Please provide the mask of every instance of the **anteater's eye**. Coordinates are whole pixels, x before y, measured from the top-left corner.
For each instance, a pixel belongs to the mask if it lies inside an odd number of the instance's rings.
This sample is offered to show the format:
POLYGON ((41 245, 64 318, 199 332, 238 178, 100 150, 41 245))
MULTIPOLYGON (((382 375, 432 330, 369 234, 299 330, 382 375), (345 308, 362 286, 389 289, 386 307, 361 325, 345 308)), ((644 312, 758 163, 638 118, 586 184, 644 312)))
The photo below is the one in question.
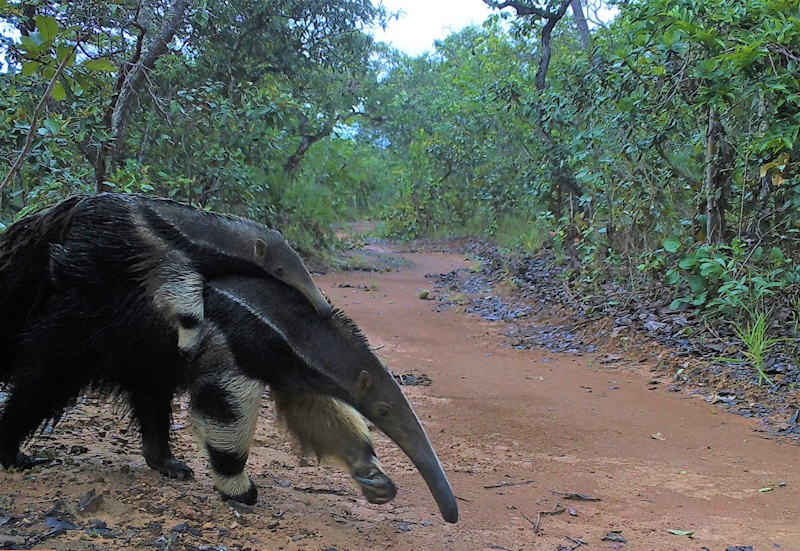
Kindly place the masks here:
POLYGON ((376 406, 375 411, 378 418, 383 419, 388 418, 391 414, 391 408, 389 404, 383 403, 377 403, 376 406))

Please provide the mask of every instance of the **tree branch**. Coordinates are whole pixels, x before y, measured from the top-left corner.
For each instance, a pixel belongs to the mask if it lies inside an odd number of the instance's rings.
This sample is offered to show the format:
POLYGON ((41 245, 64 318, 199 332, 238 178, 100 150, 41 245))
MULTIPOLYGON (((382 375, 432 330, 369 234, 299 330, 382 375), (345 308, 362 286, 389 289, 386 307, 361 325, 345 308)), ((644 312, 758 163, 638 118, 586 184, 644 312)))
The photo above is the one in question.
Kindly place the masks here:
POLYGON ((573 0, 563 0, 556 13, 547 16, 547 22, 542 29, 541 34, 542 55, 537 73, 535 77, 535 85, 538 90, 543 90, 545 85, 546 74, 548 70, 552 52, 550 44, 552 31, 557 23, 562 19, 573 0))
POLYGON ((293 155, 289 157, 289 158, 284 166, 284 173, 289 174, 298 166, 304 155, 314 143, 330 135, 333 129, 333 125, 327 122, 320 131, 314 134, 301 134, 301 143, 293 155))
POLYGON ((551 14, 550 12, 534 6, 527 6, 522 2, 514 0, 507 0, 503 2, 499 2, 494 0, 483 0, 486 5, 495 9, 501 10, 507 7, 513 8, 516 12, 518 16, 531 15, 535 15, 540 18, 549 18, 551 14))
MULTIPOLYGON (((190 0, 175 0, 172 5, 168 19, 148 51, 142 57, 139 44, 131 62, 132 66, 124 78, 124 82, 119 87, 119 93, 111 109, 110 126, 111 133, 115 141, 111 152, 110 163, 111 168, 116 166, 121 156, 128 127, 130 112, 135 98, 144 83, 147 72, 153 69, 158 59, 167 53, 169 44, 175 36, 178 30, 185 22, 185 16, 190 4, 190 0)), ((98 183, 106 174, 98 174, 98 183)))

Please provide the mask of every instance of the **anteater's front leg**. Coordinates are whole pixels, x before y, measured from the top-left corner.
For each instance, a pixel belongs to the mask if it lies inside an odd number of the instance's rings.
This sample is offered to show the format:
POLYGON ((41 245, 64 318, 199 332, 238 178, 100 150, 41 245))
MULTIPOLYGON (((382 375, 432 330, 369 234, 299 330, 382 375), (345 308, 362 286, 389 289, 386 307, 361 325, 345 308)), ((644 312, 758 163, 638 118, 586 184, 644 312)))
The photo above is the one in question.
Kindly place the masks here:
POLYGON ((231 499, 248 504, 254 504, 257 499, 257 490, 245 471, 245 467, 256 426, 264 387, 262 382, 242 376, 223 373, 217 378, 202 378, 190 391, 191 423, 200 448, 208 454, 215 489, 219 491, 224 499, 231 499))
POLYGON ((396 487, 383 469, 374 451, 368 428, 358 412, 340 400, 326 396, 311 394, 299 394, 280 390, 272 389, 278 412, 287 427, 297 438, 304 449, 313 451, 319 459, 330 458, 347 466, 351 475, 359 485, 364 495, 370 502, 379 504, 391 501, 396 496, 396 487))
POLYGON ((154 390, 145 392, 141 391, 131 393, 130 401, 134 416, 140 427, 142 438, 142 453, 148 465, 169 478, 181 480, 192 478, 194 473, 190 467, 173 456, 169 443, 172 397, 171 392, 161 392, 154 390))

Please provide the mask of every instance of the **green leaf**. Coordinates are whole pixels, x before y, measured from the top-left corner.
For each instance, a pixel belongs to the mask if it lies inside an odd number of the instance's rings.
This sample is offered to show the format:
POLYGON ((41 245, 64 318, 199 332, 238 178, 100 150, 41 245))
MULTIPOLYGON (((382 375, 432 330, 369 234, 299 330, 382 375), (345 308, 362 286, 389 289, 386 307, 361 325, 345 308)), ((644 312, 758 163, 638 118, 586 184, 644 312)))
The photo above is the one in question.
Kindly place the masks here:
POLYGON ((59 27, 57 21, 52 17, 38 16, 35 18, 37 28, 44 41, 47 41, 55 39, 59 31, 59 27))
POLYGON ((680 274, 675 270, 669 270, 665 275, 664 282, 668 285, 674 285, 680 281, 680 274))
POLYGON ((702 292, 706 287, 706 281, 703 277, 698 275, 694 275, 689 279, 689 283, 690 287, 695 294, 702 292))
POLYGON ((29 61, 23 64, 21 72, 23 76, 29 76, 33 75, 36 71, 36 70, 43 64, 37 61, 29 61))
POLYGON ((668 252, 673 253, 677 251, 680 247, 681 243, 679 239, 675 237, 669 237, 664 240, 663 244, 663 248, 668 252))
POLYGON ((685 270, 689 270, 697 265, 697 261, 695 257, 685 257, 678 263, 679 267, 685 270))
POLYGON ((42 124, 49 132, 49 133, 54 135, 59 133, 60 129, 60 125, 59 125, 58 121, 52 118, 47 118, 49 119, 44 120, 42 124))
POLYGON ((92 71, 115 72, 119 69, 111 61, 106 58, 100 58, 98 59, 90 60, 84 63, 83 66, 86 69, 92 71))
POLYGON ((21 41, 20 48, 26 52, 29 56, 34 57, 38 56, 40 52, 37 44, 28 36, 22 36, 21 41))
POLYGON ((695 534, 695 530, 679 530, 669 529, 668 532, 674 535, 681 536, 691 537, 695 534))
POLYGON ((707 298, 707 291, 704 291, 701 293, 695 298, 691 301, 691 304, 695 306, 700 306, 704 304, 706 302, 707 298))
POLYGON ((67 45, 59 45, 57 48, 57 60, 60 64, 68 54, 69 55, 72 56, 65 66, 65 67, 70 67, 74 64, 75 56, 75 50, 71 46, 67 45))
POLYGON ((52 91, 51 96, 54 100, 59 101, 64 100, 66 96, 66 92, 61 82, 59 80, 55 85, 52 91))

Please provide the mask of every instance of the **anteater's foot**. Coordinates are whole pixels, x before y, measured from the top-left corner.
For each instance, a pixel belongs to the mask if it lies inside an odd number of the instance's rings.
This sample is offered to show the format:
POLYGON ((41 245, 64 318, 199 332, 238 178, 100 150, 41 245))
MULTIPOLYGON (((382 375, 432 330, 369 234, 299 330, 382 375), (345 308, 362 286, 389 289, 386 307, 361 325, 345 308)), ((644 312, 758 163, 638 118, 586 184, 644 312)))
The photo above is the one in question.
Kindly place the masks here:
POLYGON ((237 495, 230 495, 224 492, 215 486, 215 490, 219 492, 224 502, 225 501, 232 500, 249 505, 255 505, 257 501, 258 493, 256 486, 250 480, 250 487, 244 492, 237 495))
POLYGON ((146 459, 147 464, 152 468, 170 479, 185 480, 193 478, 194 474, 193 470, 183 462, 174 458, 164 459, 159 461, 146 459))
POLYGON ((51 460, 47 458, 31 457, 18 450, 15 454, 9 454, 12 459, 0 459, 0 463, 7 469, 11 468, 21 470, 25 470, 44 464, 49 463, 51 460))
POLYGON ((395 497, 397 492, 395 484, 383 471, 373 464, 364 469, 358 469, 352 473, 353 478, 357 481, 363 494, 370 503, 379 504, 383 504, 389 502, 395 497))

